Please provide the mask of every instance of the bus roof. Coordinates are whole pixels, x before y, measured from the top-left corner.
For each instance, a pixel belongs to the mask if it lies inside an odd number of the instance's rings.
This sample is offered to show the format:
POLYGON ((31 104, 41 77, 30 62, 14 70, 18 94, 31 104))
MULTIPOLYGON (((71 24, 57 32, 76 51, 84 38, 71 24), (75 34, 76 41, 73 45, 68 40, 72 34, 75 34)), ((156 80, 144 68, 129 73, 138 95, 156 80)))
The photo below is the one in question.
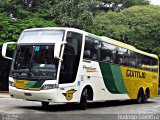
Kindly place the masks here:
POLYGON ((61 30, 72 31, 80 33, 84 33, 82 34, 86 33, 88 33, 84 31, 79 29, 67 27, 47 27, 45 28, 34 28, 22 30, 25 32, 28 31, 33 31, 46 30, 61 30))

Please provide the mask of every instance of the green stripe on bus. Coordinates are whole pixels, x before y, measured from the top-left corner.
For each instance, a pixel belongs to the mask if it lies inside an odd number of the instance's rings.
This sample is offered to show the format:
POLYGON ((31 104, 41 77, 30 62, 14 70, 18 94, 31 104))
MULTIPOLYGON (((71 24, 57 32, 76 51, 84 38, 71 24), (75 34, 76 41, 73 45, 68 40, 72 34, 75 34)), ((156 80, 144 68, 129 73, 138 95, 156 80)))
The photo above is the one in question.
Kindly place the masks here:
POLYGON ((32 86, 37 82, 35 81, 29 81, 28 84, 23 88, 25 89, 32 88, 32 86))
POLYGON ((34 85, 33 88, 40 88, 44 82, 37 81, 34 85))
POLYGON ((121 70, 119 65, 111 65, 111 68, 114 67, 114 72, 112 71, 114 74, 113 75, 115 84, 117 89, 118 89, 119 93, 123 94, 127 93, 126 87, 125 86, 124 81, 121 70))
POLYGON ((35 88, 40 88, 44 82, 36 81, 29 81, 29 82, 24 88, 24 89, 35 88))
POLYGON ((104 81, 105 85, 109 92, 116 94, 120 93, 119 92, 116 86, 114 81, 113 74, 112 70, 115 69, 113 67, 111 68, 110 64, 104 63, 99 63, 102 74, 104 81))
POLYGON ((127 92, 124 82, 120 67, 120 66, 107 63, 99 63, 102 74, 104 81, 105 85, 109 92, 116 94, 122 94, 127 93, 127 92))

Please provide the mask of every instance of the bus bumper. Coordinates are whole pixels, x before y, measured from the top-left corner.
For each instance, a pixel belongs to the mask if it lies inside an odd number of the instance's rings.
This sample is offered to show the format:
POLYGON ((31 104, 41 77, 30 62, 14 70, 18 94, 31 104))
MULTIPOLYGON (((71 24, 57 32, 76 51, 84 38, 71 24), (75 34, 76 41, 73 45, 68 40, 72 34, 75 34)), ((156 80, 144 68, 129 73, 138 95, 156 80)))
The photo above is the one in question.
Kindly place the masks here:
POLYGON ((9 93, 11 97, 19 99, 23 99, 31 101, 38 101, 53 102, 57 102, 57 89, 44 90, 36 91, 28 90, 18 89, 14 87, 11 87, 10 85, 9 89, 9 93))

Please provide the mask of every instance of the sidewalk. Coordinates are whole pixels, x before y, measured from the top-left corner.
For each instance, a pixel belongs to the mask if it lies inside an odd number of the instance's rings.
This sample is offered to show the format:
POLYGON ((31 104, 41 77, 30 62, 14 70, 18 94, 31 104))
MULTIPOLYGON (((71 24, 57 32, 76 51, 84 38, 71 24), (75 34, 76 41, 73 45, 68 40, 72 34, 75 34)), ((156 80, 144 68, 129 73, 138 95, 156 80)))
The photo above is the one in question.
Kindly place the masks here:
POLYGON ((3 98, 10 98, 10 97, 9 93, 0 93, 0 99, 3 98))

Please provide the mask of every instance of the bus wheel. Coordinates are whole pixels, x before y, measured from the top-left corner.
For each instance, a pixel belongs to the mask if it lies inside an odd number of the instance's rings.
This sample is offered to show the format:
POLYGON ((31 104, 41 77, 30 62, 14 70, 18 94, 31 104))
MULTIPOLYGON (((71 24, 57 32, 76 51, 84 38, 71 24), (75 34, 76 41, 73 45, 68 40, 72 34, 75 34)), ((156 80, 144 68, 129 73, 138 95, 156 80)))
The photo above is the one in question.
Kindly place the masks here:
POLYGON ((42 107, 47 107, 49 104, 49 102, 43 102, 42 100, 41 105, 42 103, 42 107))
POLYGON ((146 103, 149 97, 149 90, 147 90, 144 95, 143 98, 143 103, 146 103))
POLYGON ((88 99, 87 89, 84 89, 82 93, 81 98, 79 105, 79 107, 81 110, 85 110, 87 107, 87 97, 88 99))
POLYGON ((139 104, 142 103, 144 94, 143 95, 143 90, 141 88, 138 93, 137 100, 138 105, 139 104))

